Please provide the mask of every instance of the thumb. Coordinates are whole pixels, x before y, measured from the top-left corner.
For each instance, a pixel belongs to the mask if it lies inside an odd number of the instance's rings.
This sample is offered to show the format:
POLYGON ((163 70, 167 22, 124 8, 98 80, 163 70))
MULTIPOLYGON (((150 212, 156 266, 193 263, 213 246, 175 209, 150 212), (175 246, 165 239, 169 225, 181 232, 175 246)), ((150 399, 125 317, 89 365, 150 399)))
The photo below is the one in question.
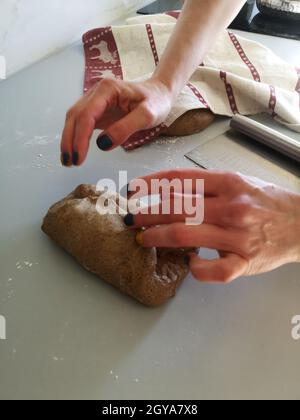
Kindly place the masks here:
POLYGON ((148 107, 143 103, 138 106, 132 111, 124 117, 109 127, 98 137, 97 142, 98 147, 103 151, 109 151, 126 142, 126 141, 130 136, 139 131, 147 129, 155 126, 156 121, 156 117, 148 107))
POLYGON ((248 267, 248 263, 246 259, 243 258, 238 255, 230 253, 222 253, 221 258, 213 260, 208 260, 202 259, 199 255, 191 254, 190 257, 190 269, 192 273, 195 278, 201 281, 208 282, 225 283, 229 283, 241 276, 246 275, 248 267))

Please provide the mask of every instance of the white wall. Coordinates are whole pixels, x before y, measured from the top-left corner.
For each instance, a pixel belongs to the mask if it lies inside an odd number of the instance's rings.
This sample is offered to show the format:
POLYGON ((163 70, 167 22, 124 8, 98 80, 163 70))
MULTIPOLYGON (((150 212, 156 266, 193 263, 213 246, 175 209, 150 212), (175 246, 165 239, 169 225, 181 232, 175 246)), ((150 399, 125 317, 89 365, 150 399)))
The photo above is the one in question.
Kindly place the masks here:
POLYGON ((127 15, 134 10, 145 4, 151 3, 152 0, 0 0, 0 56, 5 56, 8 76, 76 40, 88 29, 108 24, 127 15))

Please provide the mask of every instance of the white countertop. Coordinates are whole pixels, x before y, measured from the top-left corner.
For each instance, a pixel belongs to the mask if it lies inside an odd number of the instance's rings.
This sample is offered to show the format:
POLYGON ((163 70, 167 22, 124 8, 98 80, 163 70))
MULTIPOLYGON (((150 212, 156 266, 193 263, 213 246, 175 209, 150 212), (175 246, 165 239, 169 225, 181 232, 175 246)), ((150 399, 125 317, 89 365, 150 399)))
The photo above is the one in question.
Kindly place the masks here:
MULTIPOLYGON (((129 153, 119 149, 107 154, 100 153, 93 140, 87 162, 83 167, 67 170, 59 164, 59 143, 66 110, 81 96, 84 64, 81 44, 77 44, 0 83, 0 183, 1 189, 0 224, 0 315, 5 316, 7 324, 7 340, 0 340, 0 398, 166 399, 261 398, 300 398, 300 343, 291 339, 291 318, 300 312, 300 265, 290 265, 268 274, 239 280, 227 287, 201 284, 188 277, 175 299, 165 306, 157 309, 147 309, 121 294, 81 268, 68 256, 49 241, 40 231, 41 221, 49 206, 81 183, 95 182, 104 177, 116 178, 120 169, 128 170, 131 178, 160 169, 193 165, 182 156, 201 142, 224 131, 229 121, 221 119, 203 133, 189 138, 157 142, 129 153)), ((300 59, 300 42, 244 33, 243 36, 260 41, 296 65, 300 59)))

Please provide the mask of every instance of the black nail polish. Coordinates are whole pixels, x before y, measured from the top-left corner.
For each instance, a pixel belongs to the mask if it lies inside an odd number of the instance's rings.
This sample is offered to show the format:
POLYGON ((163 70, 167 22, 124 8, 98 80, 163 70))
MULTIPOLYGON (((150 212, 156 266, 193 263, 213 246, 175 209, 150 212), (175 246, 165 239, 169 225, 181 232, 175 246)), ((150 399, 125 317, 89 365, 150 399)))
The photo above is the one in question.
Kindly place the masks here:
POLYGON ((64 166, 68 166, 69 162, 70 156, 68 152, 64 152, 63 154, 62 152, 62 162, 64 166))
POLYGON ((189 266, 190 264, 190 256, 188 255, 187 254, 184 258, 184 263, 189 266))
POLYGON ((79 155, 77 151, 74 151, 73 154, 72 158, 73 164, 74 165, 76 166, 78 163, 79 159, 79 155))
POLYGON ((133 194, 133 192, 130 188, 130 183, 128 183, 126 187, 126 192, 128 197, 132 192, 133 194))
POLYGON ((103 135, 98 137, 97 142, 98 147, 103 151, 107 151, 112 148, 113 144, 113 142, 109 136, 107 135, 103 135))
POLYGON ((128 213, 124 218, 124 224, 128 227, 130 227, 134 226, 135 222, 134 219, 134 215, 130 213, 128 213))

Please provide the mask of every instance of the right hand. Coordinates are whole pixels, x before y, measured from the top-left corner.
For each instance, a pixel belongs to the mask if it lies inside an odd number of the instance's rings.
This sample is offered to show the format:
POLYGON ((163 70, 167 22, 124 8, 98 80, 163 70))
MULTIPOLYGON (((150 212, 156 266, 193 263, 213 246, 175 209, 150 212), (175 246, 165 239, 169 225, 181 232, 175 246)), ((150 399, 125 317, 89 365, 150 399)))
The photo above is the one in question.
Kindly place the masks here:
POLYGON ((133 134, 138 131, 155 127, 163 122, 171 111, 173 99, 170 91, 164 83, 154 77, 145 81, 136 83, 109 79, 105 79, 98 83, 86 94, 68 111, 61 143, 61 159, 64 166, 81 165, 84 161, 87 155, 90 139, 95 128, 104 130, 97 142, 100 148, 105 151, 111 150, 122 144, 133 134))
MULTIPOLYGON (((144 227, 148 229, 138 233, 138 243, 147 248, 208 248, 218 250, 220 258, 213 260, 205 260, 195 254, 191 254, 190 267, 194 277, 200 280, 227 283, 232 281, 241 276, 250 276, 271 271, 285 264, 296 262, 300 262, 300 195, 285 190, 256 178, 238 174, 215 171, 205 171, 201 169, 181 169, 160 172, 139 178, 145 181, 150 196, 153 181, 181 181, 182 189, 179 193, 184 200, 184 186, 187 179, 194 183, 192 194, 196 194, 195 185, 196 181, 202 178, 205 182, 204 201, 204 223, 200 225, 188 226, 185 222, 188 216, 183 211, 179 212, 170 211, 164 214, 162 203, 157 207, 145 209, 137 214, 125 217, 124 221, 126 225, 136 229, 144 227)), ((143 193, 135 192, 132 198, 140 198, 143 193)))

